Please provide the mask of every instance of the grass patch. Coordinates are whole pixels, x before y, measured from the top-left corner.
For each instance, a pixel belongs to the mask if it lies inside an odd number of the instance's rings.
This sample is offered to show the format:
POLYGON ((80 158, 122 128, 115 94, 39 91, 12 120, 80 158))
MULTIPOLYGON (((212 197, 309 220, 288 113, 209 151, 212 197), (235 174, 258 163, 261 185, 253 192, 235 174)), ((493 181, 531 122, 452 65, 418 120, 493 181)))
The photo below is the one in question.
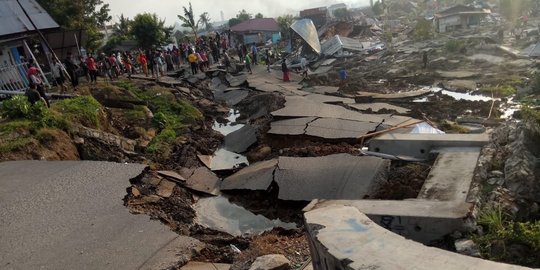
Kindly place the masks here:
POLYGON ((101 119, 105 118, 103 113, 101 104, 91 96, 81 96, 71 99, 66 99, 56 103, 52 105, 52 110, 53 110, 59 113, 67 120, 71 122, 78 123, 84 126, 92 128, 99 128, 101 125, 101 119))
POLYGON ((510 84, 503 84, 505 85, 493 86, 485 86, 481 88, 480 87, 480 92, 487 94, 489 94, 493 93, 493 95, 500 97, 506 97, 514 95, 517 93, 517 89, 513 86, 510 84))
POLYGON ((485 231, 483 235, 473 237, 473 240, 479 245, 482 252, 485 257, 493 260, 532 267, 536 267, 540 266, 540 258, 536 256, 528 256, 540 252, 540 221, 535 221, 519 222, 511 220, 509 215, 499 206, 491 206, 482 210, 479 215, 477 222, 484 227, 485 231), (522 256, 516 256, 515 252, 508 252, 508 248, 514 245, 518 245, 524 249, 524 254, 519 254, 522 256))
POLYGON ((441 124, 441 128, 447 133, 460 134, 466 134, 470 133, 470 130, 467 128, 456 123, 447 122, 443 122, 445 123, 441 124))
POLYGON ((0 144, 0 153, 6 153, 18 150, 23 147, 32 143, 36 140, 31 137, 19 137, 21 138, 17 138, 1 143, 0 144))
POLYGON ((445 49, 447 52, 454 53, 460 52, 464 50, 465 48, 465 42, 461 40, 457 39, 452 39, 448 41, 447 41, 445 45, 445 49))
MULTIPOLYGON (((169 156, 178 137, 182 135, 184 129, 190 126, 204 117, 198 109, 193 106, 186 100, 178 100, 170 90, 166 88, 158 86, 154 86, 148 89, 141 89, 137 87, 130 82, 126 81, 119 81, 115 85, 129 91, 137 98, 147 102, 149 107, 153 113, 152 125, 158 130, 158 134, 154 137, 146 149, 146 153, 162 158, 169 156)), ((144 111, 136 110, 132 110, 125 115, 127 119, 132 119, 145 118, 144 111)))

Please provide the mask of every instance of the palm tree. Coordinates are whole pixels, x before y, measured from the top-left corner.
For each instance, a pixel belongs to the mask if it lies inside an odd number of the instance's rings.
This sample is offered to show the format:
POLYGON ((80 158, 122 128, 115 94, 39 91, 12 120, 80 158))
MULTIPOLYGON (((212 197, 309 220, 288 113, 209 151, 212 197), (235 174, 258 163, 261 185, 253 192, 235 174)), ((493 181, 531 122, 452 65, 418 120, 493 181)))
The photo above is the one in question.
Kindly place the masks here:
POLYGON ((205 12, 200 15, 199 22, 205 26, 205 30, 207 30, 207 31, 211 29, 211 25, 210 22, 211 20, 209 16, 208 12, 205 12))
POLYGON ((186 9, 186 7, 183 7, 184 12, 184 16, 180 15, 177 15, 178 17, 182 22, 182 26, 191 28, 193 33, 195 37, 196 40, 197 38, 197 34, 200 20, 199 20, 195 22, 194 17, 192 6, 190 1, 189 5, 189 9, 186 9))

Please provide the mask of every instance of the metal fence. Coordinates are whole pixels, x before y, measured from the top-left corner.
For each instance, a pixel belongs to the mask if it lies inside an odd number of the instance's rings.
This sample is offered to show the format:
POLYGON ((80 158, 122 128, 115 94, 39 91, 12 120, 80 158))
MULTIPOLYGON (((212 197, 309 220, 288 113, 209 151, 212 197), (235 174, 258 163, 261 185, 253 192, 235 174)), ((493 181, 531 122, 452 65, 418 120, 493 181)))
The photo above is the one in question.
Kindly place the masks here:
POLYGON ((24 62, 19 64, 7 66, 0 66, 0 90, 20 92, 26 90, 29 84, 26 74, 28 69, 28 63, 24 62))

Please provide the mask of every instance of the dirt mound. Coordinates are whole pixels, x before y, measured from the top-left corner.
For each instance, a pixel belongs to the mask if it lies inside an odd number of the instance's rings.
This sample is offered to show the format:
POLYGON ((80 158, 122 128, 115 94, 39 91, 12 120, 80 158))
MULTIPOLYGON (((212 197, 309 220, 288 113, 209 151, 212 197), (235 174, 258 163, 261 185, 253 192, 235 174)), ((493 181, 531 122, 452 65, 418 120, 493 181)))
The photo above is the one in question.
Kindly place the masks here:
POLYGON ((37 132, 39 133, 33 138, 29 139, 28 143, 13 150, 8 152, 0 152, 0 161, 17 160, 80 160, 79 154, 75 145, 72 141, 68 134, 61 130, 55 129, 43 129, 37 132))

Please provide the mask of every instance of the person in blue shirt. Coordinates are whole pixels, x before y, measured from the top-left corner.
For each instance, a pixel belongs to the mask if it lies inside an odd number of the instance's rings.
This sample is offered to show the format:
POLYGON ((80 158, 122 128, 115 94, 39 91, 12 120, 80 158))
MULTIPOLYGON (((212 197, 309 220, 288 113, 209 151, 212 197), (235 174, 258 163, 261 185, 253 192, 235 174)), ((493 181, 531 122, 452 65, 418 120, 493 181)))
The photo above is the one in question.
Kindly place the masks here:
POLYGON ((257 65, 257 48, 255 44, 256 43, 253 43, 252 48, 253 61, 252 61, 254 65, 257 65))

